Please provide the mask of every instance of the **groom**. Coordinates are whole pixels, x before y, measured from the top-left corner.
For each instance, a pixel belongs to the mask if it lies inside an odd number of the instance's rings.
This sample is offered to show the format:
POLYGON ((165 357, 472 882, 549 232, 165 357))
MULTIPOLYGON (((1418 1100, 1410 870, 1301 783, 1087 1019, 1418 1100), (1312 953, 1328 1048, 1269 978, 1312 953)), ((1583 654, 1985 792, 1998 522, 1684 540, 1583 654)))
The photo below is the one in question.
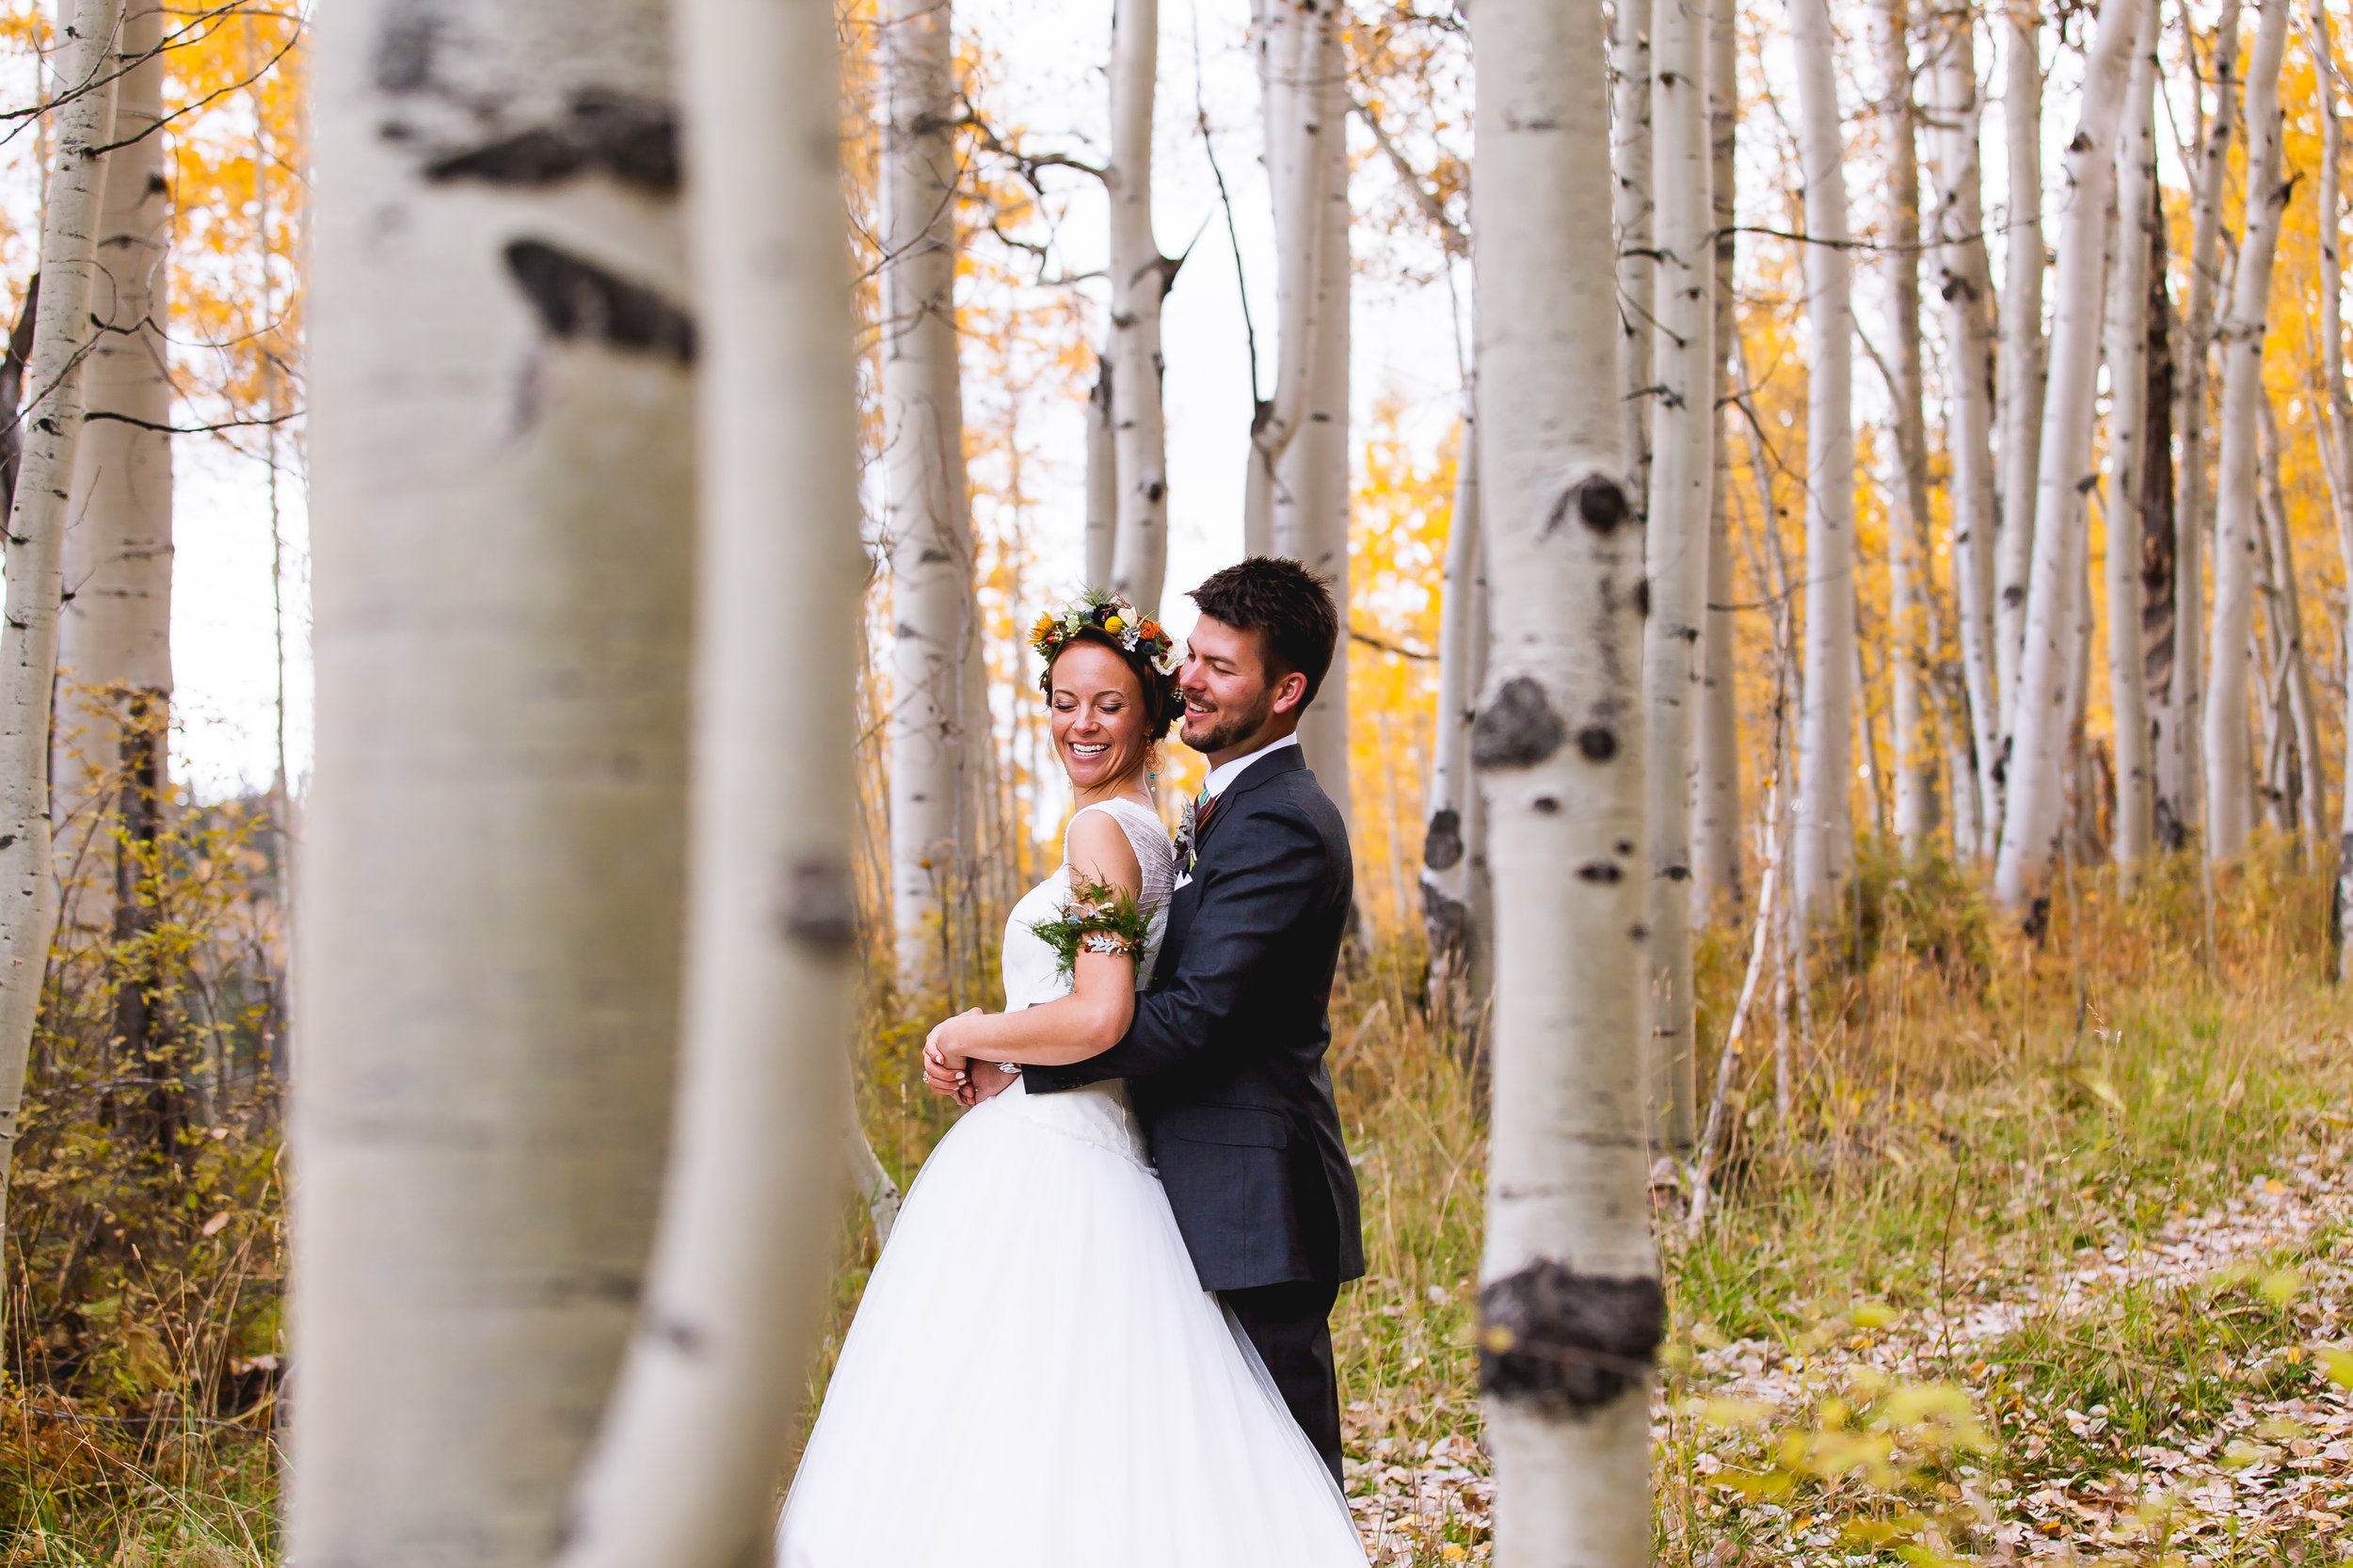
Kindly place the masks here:
POLYGON ((1338 1392, 1328 1320, 1340 1283, 1364 1274, 1357 1190, 1323 1060, 1329 1042, 1328 999, 1353 902, 1353 862, 1342 816, 1308 769, 1294 732, 1335 659, 1339 619, 1325 584, 1294 560, 1257 556, 1213 574, 1191 595, 1200 611, 1178 678, 1186 704, 1180 738, 1211 763, 1188 847, 1181 844, 1162 949, 1127 1035, 1107 1052, 1067 1067, 1027 1067, 1026 1088, 1037 1094, 1123 1077, 1203 1289, 1215 1290, 1241 1325, 1302 1428, 1337 1480, 1341 1469, 1338 1392))

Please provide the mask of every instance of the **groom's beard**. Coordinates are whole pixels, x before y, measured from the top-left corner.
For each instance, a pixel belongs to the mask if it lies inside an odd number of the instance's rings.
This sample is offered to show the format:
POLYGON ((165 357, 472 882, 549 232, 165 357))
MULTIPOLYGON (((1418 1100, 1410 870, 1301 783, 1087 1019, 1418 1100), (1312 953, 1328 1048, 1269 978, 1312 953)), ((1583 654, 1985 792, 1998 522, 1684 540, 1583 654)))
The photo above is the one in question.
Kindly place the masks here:
POLYGON ((1273 715, 1273 691, 1265 689, 1255 705, 1240 712, 1217 711, 1197 715, 1189 706, 1180 736, 1188 747, 1205 755, 1235 748, 1262 730, 1273 715))

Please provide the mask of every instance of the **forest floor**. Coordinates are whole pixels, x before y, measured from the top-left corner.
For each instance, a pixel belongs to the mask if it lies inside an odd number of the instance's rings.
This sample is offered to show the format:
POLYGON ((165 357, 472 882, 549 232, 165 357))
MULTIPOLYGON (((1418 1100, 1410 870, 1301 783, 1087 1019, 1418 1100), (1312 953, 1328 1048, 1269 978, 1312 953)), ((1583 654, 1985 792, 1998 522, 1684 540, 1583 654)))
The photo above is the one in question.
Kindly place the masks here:
MULTIPOLYGON (((1805 1013, 1790 1008, 1785 1053, 1761 998, 1710 1224, 1689 1234, 1677 1193, 1661 1198, 1661 1254, 1673 1313, 1655 1402, 1656 1561, 1662 1565, 2097 1562, 2203 1565, 2353 1562, 2353 1001, 2322 981, 2326 889, 2281 856, 2255 857, 2217 889, 2214 952, 2202 943, 2194 878, 2177 865, 2128 903, 2090 876, 2033 942, 1989 918, 1971 887, 1952 874, 1865 868, 1849 929, 1822 940, 1805 1013), (1776 1109, 1775 1060, 1786 1066, 1787 1112, 1776 1109)), ((1486 1162, 1481 1083, 1417 1004, 1418 954, 1385 944, 1336 1000, 1332 1067, 1363 1190, 1370 1275, 1344 1291, 1334 1323, 1344 1384, 1348 1492, 1374 1563, 1401 1568, 1490 1560, 1494 1504, 1469 1348, 1486 1162)), ((266 1438, 237 1428, 155 1437, 137 1410, 14 1384, 0 1390, 0 1562, 116 1568, 256 1568, 277 1557, 274 1455, 266 1438)), ((875 1027, 860 1088, 876 1149, 903 1177, 916 1169, 949 1119, 910 1080, 923 1018, 875 1027)), ((1748 934, 1718 930, 1702 945, 1702 1081, 1708 1081, 1748 934)), ((873 1254, 856 1214, 812 1406, 873 1254)))

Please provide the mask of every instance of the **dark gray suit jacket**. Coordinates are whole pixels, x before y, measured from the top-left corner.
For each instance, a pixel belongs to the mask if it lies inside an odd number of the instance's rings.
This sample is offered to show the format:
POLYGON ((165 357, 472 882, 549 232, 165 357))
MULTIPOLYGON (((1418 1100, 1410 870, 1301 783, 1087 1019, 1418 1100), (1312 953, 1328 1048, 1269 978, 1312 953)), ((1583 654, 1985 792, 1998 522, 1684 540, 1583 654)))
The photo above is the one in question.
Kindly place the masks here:
POLYGON ((1364 1273, 1358 1193, 1325 1066, 1330 990, 1353 904, 1353 861, 1341 816, 1293 746, 1257 760, 1225 791, 1200 837, 1190 884, 1174 892, 1158 965, 1125 1038, 1105 1053, 1064 1068, 1028 1067, 1024 1083, 1034 1094, 1124 1077, 1203 1289, 1225 1290, 1306 1280, 1339 1282, 1364 1273))

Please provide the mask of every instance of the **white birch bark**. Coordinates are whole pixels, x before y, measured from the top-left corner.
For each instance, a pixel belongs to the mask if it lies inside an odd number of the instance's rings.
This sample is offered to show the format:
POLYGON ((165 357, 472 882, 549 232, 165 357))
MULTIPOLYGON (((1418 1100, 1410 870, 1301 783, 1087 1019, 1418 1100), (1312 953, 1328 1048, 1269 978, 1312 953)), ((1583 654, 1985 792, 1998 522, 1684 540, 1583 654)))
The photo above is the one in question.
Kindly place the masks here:
POLYGON ((1994 336, 1991 267, 1984 240, 1979 129, 1982 103, 1977 80, 1971 8, 1962 5, 1940 7, 1932 18, 1929 60, 1935 99, 1938 192, 1936 219, 1950 411, 1945 441, 1951 465, 1949 551, 1953 568, 1980 829, 1965 854, 1989 857, 2002 801, 2000 695, 1996 685, 1994 582, 1998 470, 1993 456, 1994 336))
POLYGON ((1481 473, 1495 623, 1491 668, 1472 746, 1490 810, 1497 917, 1492 1155, 1481 1300, 1481 1380, 1497 1480, 1497 1565, 1630 1568, 1649 1560, 1649 1369, 1664 1320, 1647 1212, 1641 1069, 1644 977, 1639 585, 1643 551, 1623 469, 1609 233, 1592 220, 1609 194, 1601 17, 1597 0, 1481 0, 1471 15, 1479 76, 1476 210, 1481 473))
POLYGON ((2142 565, 2146 481, 2148 310, 2154 224, 2162 216, 2151 202, 2157 177, 2153 118, 2159 17, 2156 0, 2142 0, 2117 153, 2115 258, 2108 286, 2105 355, 2111 393, 2107 436, 2105 567, 2109 689, 2115 755, 2116 804, 2110 848, 2128 891, 2153 842, 2153 788, 2145 662, 2142 656, 2142 565))
POLYGON ((1483 817, 1470 766, 1470 741, 1478 693, 1475 585, 1481 551, 1477 427, 1473 397, 1466 396, 1441 584, 1435 734, 1420 884, 1425 939, 1431 964, 1433 1003, 1459 1016, 1476 1008, 1479 1000, 1469 984, 1484 934, 1475 928, 1471 866, 1483 817))
POLYGON ((1320 338, 1327 308, 1321 250, 1329 227, 1321 221, 1331 173, 1330 145, 1344 140, 1345 96, 1334 90, 1340 87, 1336 9, 1316 0, 1262 0, 1254 27, 1276 254, 1277 352, 1273 383, 1264 417, 1253 430, 1253 459, 1245 493, 1245 552, 1295 554, 1277 544, 1281 464, 1317 403, 1320 338))
POLYGON ((2047 363, 2042 322, 2046 259, 2041 214, 2041 72, 2038 0, 2004 0, 2004 115, 2007 169, 2005 266, 1999 322, 1999 453, 2001 509, 1995 545, 1996 683, 2002 704, 2003 727, 1996 744, 2002 753, 2005 785, 2015 774, 2007 762, 2012 744, 2012 713, 2023 659, 2026 608, 2037 514, 2037 482, 2047 363))
POLYGON ((1090 590, 1109 593, 1116 534, 1118 489, 1113 415, 1114 392, 1111 361, 1106 358, 1098 360, 1096 381, 1089 395, 1086 423, 1083 556, 1084 586, 1090 590))
POLYGON ((1637 516, 1647 516, 1650 460, 1649 392, 1655 328, 1655 268, 1652 259, 1655 184, 1652 174, 1651 97, 1654 74, 1651 57, 1652 0, 1610 0, 1608 49, 1611 80, 1611 162, 1614 174, 1613 222, 1616 230, 1620 327, 1620 370, 1625 394, 1620 412, 1637 516))
POLYGON ((1327 581, 1340 617, 1340 636, 1331 668, 1298 727, 1300 744, 1319 781, 1349 822, 1353 823, 1348 698, 1351 602, 1349 549, 1351 508, 1349 419, 1352 280, 1345 134, 1348 101, 1337 43, 1320 55, 1323 72, 1296 86, 1308 106, 1302 120, 1304 154, 1317 164, 1312 208, 1304 220, 1315 228, 1315 270, 1306 333, 1308 372, 1302 417, 1273 469, 1273 520, 1274 554, 1297 559, 1327 581))
POLYGON ((1851 267, 1833 29, 1826 0, 1790 0, 1791 44, 1800 92, 1799 126, 1806 232, 1817 242, 1804 248, 1808 373, 1805 526, 1807 583, 1792 912, 1801 924, 1829 910, 1853 855, 1850 802, 1856 662, 1854 588, 1851 267))
POLYGON ((2289 0, 2263 0, 2246 75, 2248 145, 2245 221, 2227 308, 2217 327, 2224 369, 2216 486, 2215 587, 2202 718, 2208 856, 2216 864, 2238 855, 2252 825, 2251 773, 2249 747, 2248 638, 2252 620, 2260 543, 2258 476, 2262 360, 2274 261, 2287 194, 2281 176, 2280 86, 2289 0))
POLYGON ((107 140, 115 94, 109 66, 121 16, 121 0, 74 0, 61 43, 54 143, 42 210, 40 296, 21 425, 22 448, 7 532, 5 631, 0 631, 0 1226, 4 1226, 6 1185, 18 1135, 24 1083, 57 908, 49 795, 52 697, 56 670, 69 491, 84 409, 82 384, 91 334, 90 309, 105 168, 95 150, 107 140))
POLYGON ((1655 0, 1651 24, 1651 113, 1657 327, 1650 383, 1652 473, 1644 549, 1648 603, 1642 633, 1653 1017, 1648 1063, 1652 1147, 1679 1155, 1689 1149, 1696 1134, 1690 879, 1696 747, 1704 694, 1701 643, 1705 625, 1716 389, 1713 154, 1707 105, 1708 0, 1655 0))
POLYGON ((891 886, 898 980, 912 994, 942 988, 955 966, 967 882, 976 864, 975 783, 989 734, 973 721, 972 683, 982 649, 963 440, 954 296, 957 169, 950 0, 888 0, 879 32, 882 256, 878 357, 891 597, 891 693, 888 727, 891 886))
POLYGON ((2066 153, 2067 199, 2061 213, 2046 394, 2040 449, 2024 651, 2010 705, 2011 731, 2003 829, 1996 865, 1996 896, 2012 912, 2024 911, 2041 893, 2062 827, 2073 691, 2070 676, 2082 632, 2078 622, 2085 559, 2075 536, 2087 530, 2086 482, 2093 476, 2094 392, 2099 360, 2106 239, 2118 141, 2140 13, 2152 0, 2103 0, 2087 64, 2078 130, 2066 153))
POLYGON ((1111 162, 1104 175, 1110 203, 1109 261, 1112 276, 1112 360, 1117 398, 1112 416, 1119 503, 1111 586, 1147 616, 1158 616, 1166 565, 1167 477, 1162 394, 1161 308, 1175 267, 1160 251, 1152 228, 1152 141, 1159 24, 1159 0, 1114 0, 1110 82, 1111 162))
POLYGON ((2211 448, 2207 412, 2210 354, 2222 276, 2222 209, 2230 170, 2229 150, 2236 126, 2240 0, 2221 0, 2213 50, 2214 110, 2201 142, 2185 308, 2178 357, 2180 378, 2173 420, 2180 449, 2176 478, 2175 666, 2169 698, 2155 740, 2158 793, 2155 814, 2162 828, 2169 819, 2185 834, 2193 823, 2202 831, 2207 791, 2203 765, 2206 603, 2204 550, 2213 520, 2213 492, 2208 472, 2211 448))
POLYGON ((2285 666, 2282 677, 2296 747, 2296 813, 2291 825, 2314 855, 2322 853, 2326 786, 2321 768, 2318 723, 2301 604, 2301 594, 2281 478, 2281 441, 2275 409, 2267 393, 2259 402, 2261 446, 2259 455, 2263 498, 2262 515, 2272 566, 2272 597, 2266 617, 2274 619, 2285 666))
POLYGON ((162 134, 165 15, 151 0, 129 7, 108 58, 118 77, 105 164, 90 305, 95 331, 83 373, 85 424, 75 448, 64 560, 65 600, 60 623, 53 794, 63 921, 97 932, 110 928, 116 890, 113 791, 134 771, 155 778, 151 799, 163 793, 171 668, 172 476, 169 435, 172 392, 167 366, 170 202, 162 134))
POLYGON ((289 1555, 303 1561, 536 1568, 556 1555, 568 1493, 627 1342, 654 1223, 669 1116, 680 1000, 695 506, 693 357, 665 5, 653 0, 447 0, 424 18, 400 0, 357 0, 321 12, 317 40, 316 283, 311 319, 317 737, 298 911, 300 1072, 294 1099, 294 1345, 303 1384, 289 1467, 289 1555))
MULTIPOLYGON (((2308 40, 2315 64, 2323 137, 2317 205, 2321 262, 2319 275, 2322 398, 2327 434, 2326 474, 2341 553, 2349 581, 2353 579, 2353 396, 2348 395, 2344 359, 2341 167, 2343 136, 2340 97, 2344 87, 2336 70, 2325 0, 2313 0, 2308 21, 2308 40)), ((2342 728, 2346 753, 2340 782, 2343 789, 2335 865, 2332 928, 2336 943, 2333 974, 2340 985, 2353 980, 2353 606, 2348 606, 2340 631, 2348 676, 2342 728)))
POLYGON ((856 831, 853 664, 839 652, 860 634, 855 398, 837 137, 839 88, 834 13, 826 0, 679 0, 673 20, 693 183, 689 212, 696 300, 708 319, 722 321, 698 368, 699 530, 689 900, 678 1118, 645 1301, 600 1441, 576 1487, 563 1568, 733 1568, 769 1556, 776 1486, 796 1432, 808 1363, 829 1295, 856 969, 851 848, 856 831))
POLYGON ((1737 589, 1731 545, 1730 444, 1723 423, 1733 418, 1729 344, 1737 329, 1735 295, 1737 250, 1736 179, 1738 104, 1737 8, 1735 0, 1713 0, 1709 15, 1708 77, 1714 245, 1712 406, 1714 425, 1709 503, 1706 609, 1702 645, 1704 688, 1697 745, 1697 778, 1691 888, 1692 919, 1705 924, 1726 903, 1737 908, 1742 903, 1741 789, 1736 659, 1737 589))
POLYGON ((1888 524, 1890 720, 1894 832, 1902 856, 1909 861, 1924 854, 1933 807, 1920 686, 1937 645, 1929 552, 1929 468, 1921 364, 1919 265, 1921 232, 1917 149, 1918 110, 1914 100, 1910 54, 1912 25, 1907 0, 1881 0, 1874 12, 1881 68, 1893 245, 1884 262, 1888 274, 1890 362, 1888 368, 1900 478, 1888 524))

